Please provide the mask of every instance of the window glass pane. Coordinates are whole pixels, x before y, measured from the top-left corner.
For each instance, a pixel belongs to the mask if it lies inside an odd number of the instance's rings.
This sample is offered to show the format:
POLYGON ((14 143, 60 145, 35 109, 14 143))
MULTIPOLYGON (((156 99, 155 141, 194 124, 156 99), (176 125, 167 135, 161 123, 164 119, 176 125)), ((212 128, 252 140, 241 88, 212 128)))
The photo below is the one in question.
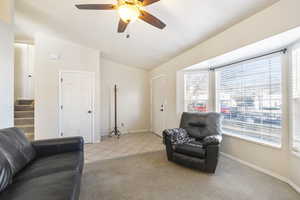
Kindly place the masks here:
POLYGON ((184 84, 185 90, 185 100, 184 98, 185 104, 185 111, 190 112, 207 112, 208 110, 208 99, 209 93, 208 95, 209 85, 209 73, 207 72, 189 72, 184 74, 184 78, 185 86, 184 84))
POLYGON ((223 128, 225 132, 250 138, 258 140, 263 140, 263 142, 281 144, 281 55, 272 57, 268 57, 261 59, 224 68, 217 71, 217 97, 219 110, 224 116, 223 128))

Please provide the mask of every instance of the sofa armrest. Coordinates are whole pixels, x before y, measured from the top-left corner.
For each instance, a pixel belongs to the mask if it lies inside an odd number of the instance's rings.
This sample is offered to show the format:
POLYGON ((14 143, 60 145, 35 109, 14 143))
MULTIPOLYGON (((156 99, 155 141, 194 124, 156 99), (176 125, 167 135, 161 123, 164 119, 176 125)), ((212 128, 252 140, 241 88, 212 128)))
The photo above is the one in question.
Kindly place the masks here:
POLYGON ((222 136, 220 135, 211 135, 213 136, 208 136, 203 139, 203 146, 206 147, 212 145, 217 145, 221 144, 222 138, 222 136))
POLYGON ((72 137, 68 138, 61 138, 57 139, 41 140, 32 142, 33 147, 36 151, 38 157, 50 156, 53 155, 63 153, 73 152, 78 151, 82 151, 83 153, 84 147, 84 139, 81 137, 72 137))

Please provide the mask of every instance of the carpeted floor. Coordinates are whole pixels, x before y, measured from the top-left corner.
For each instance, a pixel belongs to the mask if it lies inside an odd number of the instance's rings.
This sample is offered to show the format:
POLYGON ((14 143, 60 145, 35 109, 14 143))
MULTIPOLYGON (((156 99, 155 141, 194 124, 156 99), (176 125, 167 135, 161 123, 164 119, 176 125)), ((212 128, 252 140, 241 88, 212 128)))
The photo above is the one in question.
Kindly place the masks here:
POLYGON ((218 169, 215 175, 210 175, 194 170, 185 168, 176 164, 167 161, 164 151, 153 152, 125 157, 86 164, 82 181, 81 200, 300 200, 300 195, 288 185, 274 178, 256 171, 228 158, 221 156, 218 169))

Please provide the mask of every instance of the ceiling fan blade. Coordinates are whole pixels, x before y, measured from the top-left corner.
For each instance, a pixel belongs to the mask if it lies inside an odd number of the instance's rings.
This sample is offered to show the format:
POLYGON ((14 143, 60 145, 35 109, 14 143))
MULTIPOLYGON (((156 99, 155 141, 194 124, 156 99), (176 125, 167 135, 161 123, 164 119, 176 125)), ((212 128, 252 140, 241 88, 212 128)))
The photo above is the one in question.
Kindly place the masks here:
POLYGON ((141 4, 144 6, 145 6, 155 3, 161 0, 138 0, 143 3, 141 4))
POLYGON ((149 13, 145 11, 141 10, 141 15, 138 17, 142 20, 150 24, 151 25, 156 27, 160 29, 164 29, 166 26, 167 25, 160 20, 154 16, 149 13))
POLYGON ((79 5, 74 5, 79 9, 95 10, 112 10, 116 9, 116 6, 112 4, 81 4, 79 5))
POLYGON ((129 23, 124 22, 121 18, 118 25, 118 33, 122 33, 126 30, 127 26, 129 23))

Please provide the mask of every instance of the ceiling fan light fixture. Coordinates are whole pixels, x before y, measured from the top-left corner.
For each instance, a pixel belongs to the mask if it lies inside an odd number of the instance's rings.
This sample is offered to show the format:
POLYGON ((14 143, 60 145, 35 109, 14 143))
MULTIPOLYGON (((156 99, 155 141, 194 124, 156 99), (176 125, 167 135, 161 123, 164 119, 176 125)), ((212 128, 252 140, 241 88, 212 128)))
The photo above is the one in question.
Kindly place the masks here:
POLYGON ((118 7, 118 12, 120 17, 123 21, 127 23, 136 21, 139 17, 141 14, 139 9, 137 5, 125 4, 122 5, 118 7))
POLYGON ((124 33, 129 23, 133 22, 139 19, 155 27, 160 29, 164 29, 166 26, 166 24, 162 22, 162 21, 145 10, 144 7, 160 1, 161 0, 117 0, 117 4, 81 4, 75 5, 78 9, 85 10, 115 10, 118 12, 120 19, 119 18, 118 29, 118 33, 124 33))

